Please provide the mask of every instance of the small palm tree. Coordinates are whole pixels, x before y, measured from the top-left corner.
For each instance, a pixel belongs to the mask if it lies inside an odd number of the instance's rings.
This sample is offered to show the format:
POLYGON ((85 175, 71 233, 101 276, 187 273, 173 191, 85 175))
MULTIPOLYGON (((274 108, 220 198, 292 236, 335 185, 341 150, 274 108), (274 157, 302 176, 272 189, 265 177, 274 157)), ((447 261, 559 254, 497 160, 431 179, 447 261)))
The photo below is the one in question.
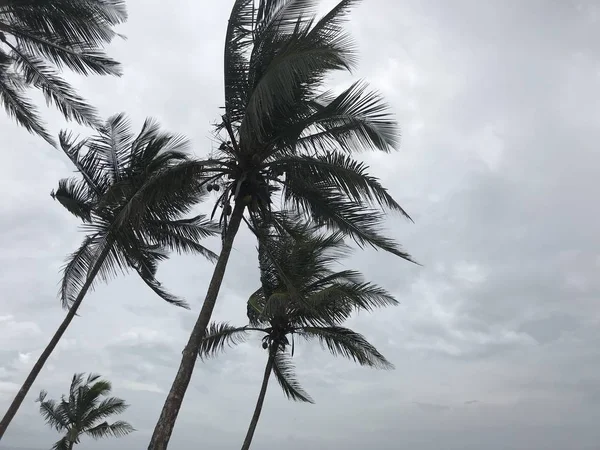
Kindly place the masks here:
POLYGON ((129 122, 122 113, 110 118, 94 137, 77 142, 70 134, 63 132, 59 135, 61 147, 79 171, 81 179, 62 179, 52 196, 74 215, 82 220, 87 233, 80 248, 72 254, 64 268, 60 294, 63 306, 70 310, 38 360, 0 423, 0 439, 40 371, 76 314, 86 294, 98 278, 106 281, 119 272, 134 269, 148 286, 163 299, 174 305, 187 307, 185 302, 166 291, 155 278, 158 263, 167 258, 170 251, 198 253, 214 261, 217 255, 199 243, 202 239, 218 233, 218 227, 201 215, 183 219, 206 194, 199 186, 202 174, 201 168, 186 155, 187 141, 181 136, 162 132, 155 121, 148 119, 137 137, 131 132, 129 122))
POLYGON ((120 65, 106 56, 101 48, 117 35, 112 27, 125 21, 127 17, 124 0, 0 0, 0 100, 9 115, 29 131, 38 134, 51 144, 55 144, 45 128, 36 108, 25 95, 25 90, 30 87, 41 89, 48 103, 53 103, 67 119, 72 119, 82 124, 96 126, 99 122, 95 109, 85 102, 59 74, 64 66, 80 74, 120 75, 120 65))
POLYGON ((99 375, 90 374, 84 382, 83 374, 74 374, 71 384, 68 397, 62 396, 60 402, 48 399, 46 391, 42 391, 36 401, 40 403, 40 412, 49 426, 66 435, 53 445, 53 450, 71 450, 75 444, 79 444, 82 436, 86 435, 96 439, 111 437, 122 437, 136 430, 130 424, 124 421, 117 421, 110 424, 105 419, 109 417, 120 414, 129 407, 123 400, 115 397, 108 397, 111 392, 111 383, 105 380, 101 380, 99 375))
POLYGON ((266 241, 260 246, 262 287, 251 296, 248 302, 249 326, 234 327, 226 323, 214 323, 210 325, 199 347, 199 356, 203 358, 214 355, 227 346, 243 342, 251 331, 263 333, 262 346, 269 353, 261 388, 255 410, 241 450, 249 449, 261 412, 270 375, 272 371, 287 397, 293 400, 313 403, 311 398, 301 387, 295 376, 291 357, 294 353, 294 335, 310 341, 317 340, 334 355, 344 356, 364 366, 388 369, 393 367, 363 336, 340 325, 356 310, 368 310, 398 303, 395 299, 380 287, 364 281, 358 272, 348 270, 335 272, 330 268, 331 263, 344 254, 348 248, 344 244, 340 233, 326 237, 305 226, 295 237, 282 235, 266 241))
POLYGON ((223 244, 200 314, 187 342, 177 374, 166 400, 149 446, 153 450, 166 450, 186 389, 194 371, 195 352, 211 318, 235 237, 247 210, 252 218, 266 218, 270 215, 274 196, 278 193, 285 208, 299 211, 326 227, 352 237, 360 245, 382 249, 405 259, 411 259, 394 241, 383 234, 380 226, 386 209, 408 216, 377 179, 369 174, 367 165, 352 158, 353 153, 371 150, 389 152, 398 146, 397 126, 384 100, 361 80, 337 95, 323 88, 326 77, 336 70, 351 70, 356 64, 356 48, 342 27, 344 18, 357 0, 343 0, 319 20, 314 17, 318 0, 235 0, 227 27, 224 57, 225 112, 217 128, 217 139, 221 141, 217 154, 203 162, 207 174, 206 189, 219 192, 215 210, 221 205, 221 221, 224 225, 223 244))

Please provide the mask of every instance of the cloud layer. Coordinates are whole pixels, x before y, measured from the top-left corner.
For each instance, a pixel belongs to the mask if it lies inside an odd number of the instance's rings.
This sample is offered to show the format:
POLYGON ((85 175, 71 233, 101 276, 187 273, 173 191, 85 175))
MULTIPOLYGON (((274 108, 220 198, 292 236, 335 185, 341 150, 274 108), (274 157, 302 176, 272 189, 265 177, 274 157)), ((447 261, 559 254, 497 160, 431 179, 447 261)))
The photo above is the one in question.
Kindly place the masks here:
MULTIPOLYGON (((353 318, 351 326, 366 335, 398 368, 392 372, 371 371, 334 358, 317 348, 301 345, 294 360, 301 380, 317 405, 289 403, 273 382, 255 438, 255 448, 382 449, 591 450, 600 442, 600 320, 598 272, 600 268, 599 214, 595 206, 600 172, 600 55, 599 8, 595 2, 503 1, 369 1, 355 10, 349 26, 359 45, 362 61, 355 77, 365 77, 388 98, 403 129, 402 148, 394 155, 364 155, 365 160, 417 222, 413 225, 390 216, 387 229, 424 265, 420 268, 375 251, 360 252, 342 263, 392 291, 402 303, 398 308, 353 318)), ((91 294, 13 423, 3 443, 16 448, 47 449, 58 437, 44 425, 33 401, 41 388, 57 396, 66 391, 73 372, 94 371, 112 379, 115 394, 132 404, 125 416, 139 431, 118 443, 123 450, 145 448, 177 368, 182 348, 201 305, 212 266, 199 258, 175 257, 159 270, 161 281, 192 304, 192 312, 181 311, 162 303, 134 277, 123 277, 91 294)), ((76 223, 48 195, 59 179, 73 172, 65 158, 0 114, 3 160, 0 166, 0 285, 3 291, 0 313, 0 407, 2 411, 63 316, 56 294, 62 260, 82 239, 76 223)), ((125 110, 139 127, 146 116, 156 117, 167 129, 189 135, 199 156, 211 150, 210 128, 222 104, 222 43, 230 3, 172 2, 129 0, 130 20, 121 30, 130 39, 114 44, 110 53, 125 64, 122 79, 70 78, 105 116, 125 110)), ((171 442, 174 449, 229 449, 241 443, 254 406, 266 357, 258 341, 252 340, 197 368, 171 442)), ((246 231, 238 236, 215 318, 243 324, 246 299, 258 283, 254 240, 246 231)), ((51 109, 46 116, 55 133, 65 125, 51 109)), ((86 448, 104 448, 104 443, 86 442, 86 448)), ((332 79, 333 84, 348 84, 350 77, 332 79)))

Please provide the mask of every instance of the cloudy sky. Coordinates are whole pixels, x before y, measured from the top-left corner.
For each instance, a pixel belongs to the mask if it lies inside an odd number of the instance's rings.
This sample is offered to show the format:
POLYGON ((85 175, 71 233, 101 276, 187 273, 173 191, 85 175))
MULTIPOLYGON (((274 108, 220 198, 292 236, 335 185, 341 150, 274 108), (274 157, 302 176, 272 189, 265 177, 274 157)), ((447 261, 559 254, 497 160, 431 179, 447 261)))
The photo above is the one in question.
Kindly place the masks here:
MULTIPOLYGON (((376 251, 361 252, 342 262, 395 293, 401 306, 351 320, 350 325, 367 336, 396 366, 396 371, 384 372, 360 368, 307 345, 300 347, 295 358, 300 379, 317 404, 303 405, 287 401, 275 382, 271 386, 255 438, 255 449, 316 449, 507 450, 596 450, 600 441, 600 283, 594 275, 600 270, 600 213, 596 210, 600 171, 600 8, 592 0, 468 1, 369 0, 354 11, 349 27, 359 44, 362 64, 354 76, 366 78, 388 98, 402 127, 402 147, 394 155, 366 155, 367 162, 414 218, 415 225, 393 216, 387 224, 391 233, 424 265, 417 267, 376 251)), ((212 266, 197 257, 175 257, 158 272, 162 282, 191 302, 190 313, 162 303, 132 275, 101 286, 89 297, 12 424, 2 444, 15 449, 47 449, 59 437, 44 425, 33 400, 41 388, 56 397, 67 390, 73 372, 97 372, 113 380, 114 392, 132 405, 123 416, 139 430, 117 444, 124 450, 145 448, 176 370, 184 343, 201 305, 212 266)), ((0 167, 0 289, 0 407, 2 411, 64 315, 56 296, 62 260, 83 238, 77 222, 48 196, 58 179, 72 173, 66 158, 1 115, 0 122, 3 161, 0 167)), ((216 2, 129 0, 130 21, 120 30, 130 39, 113 44, 110 53, 125 65, 123 78, 69 78, 107 116, 125 110, 139 128, 146 116, 156 117, 167 129, 189 135, 199 156, 211 150, 210 129, 222 106, 222 45, 231 0, 216 2)), ((230 449, 241 444, 255 403, 266 355, 254 339, 212 362, 198 364, 171 442, 171 449, 230 449)), ((246 296, 257 287, 255 244, 247 232, 239 234, 214 318, 244 324, 246 296)), ((66 125, 53 110, 45 112, 54 133, 66 125)), ((85 442, 85 449, 113 448, 115 442, 85 442)), ((347 85, 352 77, 335 78, 335 85, 347 85)))

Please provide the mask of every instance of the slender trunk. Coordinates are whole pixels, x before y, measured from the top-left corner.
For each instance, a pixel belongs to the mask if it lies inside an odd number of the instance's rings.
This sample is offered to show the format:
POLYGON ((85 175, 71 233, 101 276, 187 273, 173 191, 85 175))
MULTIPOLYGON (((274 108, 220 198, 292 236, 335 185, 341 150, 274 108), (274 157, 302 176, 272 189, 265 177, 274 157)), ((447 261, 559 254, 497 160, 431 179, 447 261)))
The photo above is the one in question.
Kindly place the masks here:
POLYGON ((183 351, 180 365, 174 381, 165 402, 148 447, 149 450, 166 450, 185 394, 193 373, 197 357, 197 350, 201 339, 204 335, 212 314, 220 288, 222 283, 234 240, 242 220, 245 206, 241 201, 236 203, 229 222, 227 231, 223 240, 221 251, 212 276, 202 308, 186 345, 183 351))
POLYGON ((274 355, 273 351, 270 351, 268 361, 265 370, 263 381, 257 402, 251 422, 244 441, 241 450, 249 450, 258 421, 259 420, 267 390, 269 378, 274 364, 274 355))
POLYGON ((52 353, 76 314, 84 298, 106 257, 107 256, 111 246, 107 244, 93 267, 81 290, 68 312, 65 318, 36 362, 34 366, 12 402, 0 423, 0 441, 8 427, 33 384, 49 357, 52 353))

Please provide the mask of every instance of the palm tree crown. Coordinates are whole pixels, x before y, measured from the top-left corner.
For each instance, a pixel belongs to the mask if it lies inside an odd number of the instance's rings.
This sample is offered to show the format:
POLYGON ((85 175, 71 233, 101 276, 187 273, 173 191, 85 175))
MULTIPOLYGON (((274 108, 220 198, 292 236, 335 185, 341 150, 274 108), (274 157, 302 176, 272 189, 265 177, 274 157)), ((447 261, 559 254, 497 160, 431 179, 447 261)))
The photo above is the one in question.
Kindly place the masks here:
POLYGON ((117 272, 133 268, 147 285, 166 301, 187 308, 185 303, 163 289, 155 277, 158 262, 167 258, 167 251, 196 252, 214 261, 216 255, 200 243, 201 239, 218 233, 218 228, 201 215, 189 218, 182 217, 201 201, 205 194, 199 186, 202 174, 201 169, 186 153, 188 142, 181 136, 162 132, 155 121, 148 119, 137 137, 131 133, 129 122, 122 113, 109 118, 95 137, 78 141, 63 131, 59 137, 61 147, 79 171, 81 179, 63 179, 51 195, 75 216, 82 220, 87 234, 80 248, 72 254, 65 267, 60 296, 66 307, 79 295, 90 271, 101 255, 106 254, 106 258, 99 272, 100 277, 105 280, 117 272))
POLYGON ((198 353, 201 358, 212 356, 224 349, 227 344, 232 345, 244 341, 250 331, 263 333, 262 347, 269 352, 260 394, 241 450, 249 450, 255 432, 265 398, 269 378, 272 371, 288 399, 313 403, 313 401, 297 380, 291 358, 294 354, 294 335, 310 341, 316 340, 333 354, 343 356, 365 366, 389 369, 393 367, 380 352, 360 334, 341 325, 355 310, 368 310, 398 303, 393 297, 380 287, 363 281, 360 274, 352 270, 332 271, 330 265, 349 250, 343 243, 342 232, 327 236, 320 234, 314 226, 298 223, 298 217, 294 217, 296 224, 292 225, 287 215, 280 223, 285 223, 286 234, 279 230, 273 235, 267 236, 265 223, 261 227, 262 234, 259 243, 259 256, 262 286, 249 298, 247 311, 250 325, 241 327, 234 327, 226 323, 211 323, 199 346, 198 353))
POLYGON ((150 288, 167 302, 187 308, 187 304, 164 289, 155 277, 158 263, 167 258, 170 250, 198 253, 213 261, 217 256, 201 244, 201 239, 218 233, 218 228, 202 216, 183 218, 203 197, 203 190, 199 187, 202 169, 184 153, 188 142, 182 137, 160 131, 157 123, 148 118, 137 137, 131 133, 129 123, 122 113, 109 118, 94 137, 78 141, 63 131, 59 137, 61 147, 80 173, 81 179, 60 179, 57 191, 50 194, 73 214, 82 220, 87 234, 78 250, 71 255, 64 268, 60 294, 63 305, 69 311, 38 359, 0 422, 0 440, 43 367, 75 316, 87 293, 99 278, 106 281, 118 272, 133 268, 150 288))
POLYGON ((53 445, 53 450, 71 450, 74 444, 79 444, 82 436, 86 435, 96 439, 111 437, 122 437, 136 430, 130 424, 124 421, 117 421, 110 424, 106 421, 108 417, 122 413, 129 407, 123 400, 115 397, 109 397, 111 390, 110 382, 100 379, 100 375, 90 374, 84 382, 83 374, 74 374, 71 384, 68 397, 63 396, 59 402, 47 398, 47 393, 43 390, 37 400, 40 404, 40 412, 48 425, 61 433, 65 433, 64 437, 53 445))
POLYGON ((0 100, 9 115, 29 131, 38 134, 53 145, 53 140, 44 127, 36 108, 24 94, 27 87, 40 88, 48 103, 53 103, 65 117, 86 125, 96 126, 99 122, 95 109, 86 103, 58 73, 65 67, 81 74, 120 75, 120 65, 105 55, 102 48, 116 36, 113 27, 125 21, 127 16, 124 0, 0 0, 0 100))
POLYGON ((223 206, 223 222, 232 211, 231 200, 248 204, 250 211, 264 217, 271 210, 272 194, 280 192, 285 207, 294 208, 323 225, 351 236, 361 245, 369 245, 386 250, 406 259, 411 259, 396 243, 381 233, 382 208, 407 214, 375 177, 369 175, 367 165, 352 158, 353 153, 369 150, 392 151, 398 144, 397 126, 384 100, 363 81, 358 81, 337 95, 323 87, 327 76, 336 70, 351 70, 356 64, 355 47, 341 25, 346 14, 358 0, 343 0, 320 20, 315 20, 316 0, 263 0, 256 8, 253 0, 236 0, 230 17, 225 46, 225 113, 217 129, 221 143, 215 155, 205 162, 208 188, 220 187, 219 205, 223 206))
POLYGON ((262 346, 274 356, 273 371, 284 392, 290 399, 312 402, 309 396, 303 391, 294 375, 294 368, 290 358, 294 353, 294 335, 309 341, 316 340, 335 356, 343 356, 365 366, 389 369, 393 367, 362 335, 340 325, 356 311, 373 309, 397 304, 396 300, 383 288, 364 281, 360 273, 352 270, 334 271, 330 266, 349 251, 340 232, 327 236, 319 233, 315 227, 305 224, 291 226, 287 219, 286 228, 291 234, 277 233, 262 241, 259 247, 259 256, 261 276, 261 287, 251 295, 247 304, 248 326, 234 327, 226 323, 211 323, 199 348, 199 356, 203 358, 212 356, 223 350, 225 346, 243 342, 251 331, 263 333, 262 346))

